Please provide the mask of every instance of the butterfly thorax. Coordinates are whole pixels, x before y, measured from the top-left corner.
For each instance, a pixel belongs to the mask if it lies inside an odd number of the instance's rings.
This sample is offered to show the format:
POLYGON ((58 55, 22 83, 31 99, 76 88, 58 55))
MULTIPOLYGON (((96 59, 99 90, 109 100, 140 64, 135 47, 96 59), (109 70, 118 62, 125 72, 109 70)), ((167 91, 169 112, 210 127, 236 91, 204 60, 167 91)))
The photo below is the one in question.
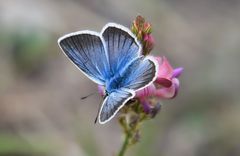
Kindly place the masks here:
POLYGON ((106 89, 106 92, 109 93, 110 93, 118 89, 124 87, 122 86, 123 84, 122 82, 124 81, 122 76, 119 74, 115 74, 115 76, 106 81, 106 87, 105 85, 106 89))

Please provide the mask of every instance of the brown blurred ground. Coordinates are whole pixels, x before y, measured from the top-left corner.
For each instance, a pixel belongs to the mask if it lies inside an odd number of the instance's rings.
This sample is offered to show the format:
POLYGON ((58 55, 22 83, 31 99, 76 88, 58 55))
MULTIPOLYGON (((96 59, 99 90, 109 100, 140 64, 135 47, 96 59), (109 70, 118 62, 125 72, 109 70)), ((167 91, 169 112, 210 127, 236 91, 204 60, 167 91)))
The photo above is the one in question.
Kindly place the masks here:
POLYGON ((139 13, 152 23, 156 46, 153 53, 157 55, 166 56, 174 66, 182 66, 186 69, 181 77, 181 87, 178 97, 171 101, 163 101, 163 110, 154 121, 150 121, 143 126, 141 143, 131 149, 127 155, 148 156, 240 156, 240 99, 239 95, 240 83, 240 0, 203 0, 199 1, 183 0, 129 0, 116 1, 106 0, 84 0, 80 1, 74 0, 40 0, 36 1, 26 0, 0 1, 0 156, 83 156, 99 155, 106 156, 114 155, 121 143, 121 131, 115 119, 104 126, 93 124, 101 98, 97 94, 81 102, 80 97, 96 91, 96 85, 79 72, 61 52, 57 45, 57 38, 66 33, 86 29, 100 31, 103 25, 109 22, 116 22, 128 26, 139 13))

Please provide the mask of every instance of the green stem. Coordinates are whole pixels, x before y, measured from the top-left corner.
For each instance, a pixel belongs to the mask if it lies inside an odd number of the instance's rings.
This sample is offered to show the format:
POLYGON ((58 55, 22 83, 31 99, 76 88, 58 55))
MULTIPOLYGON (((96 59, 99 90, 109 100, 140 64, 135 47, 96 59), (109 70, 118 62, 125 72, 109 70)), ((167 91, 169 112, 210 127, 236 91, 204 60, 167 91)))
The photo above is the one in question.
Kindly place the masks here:
POLYGON ((127 132, 125 138, 124 142, 122 146, 118 155, 119 156, 124 156, 125 153, 128 147, 129 143, 130 136, 129 132, 127 132))

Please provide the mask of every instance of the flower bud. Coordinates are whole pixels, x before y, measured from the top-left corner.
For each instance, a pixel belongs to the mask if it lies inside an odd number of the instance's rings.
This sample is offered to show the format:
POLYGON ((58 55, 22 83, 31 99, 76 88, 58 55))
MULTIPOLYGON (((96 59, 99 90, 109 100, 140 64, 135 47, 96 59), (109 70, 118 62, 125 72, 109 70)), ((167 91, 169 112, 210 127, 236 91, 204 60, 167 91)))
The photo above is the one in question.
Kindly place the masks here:
POLYGON ((133 23, 131 27, 131 31, 135 34, 137 38, 141 43, 143 46, 143 55, 148 55, 151 51, 153 48, 154 44, 154 40, 151 34, 152 30, 152 27, 150 23, 146 22, 144 18, 141 16, 137 16, 133 23))
POLYGON ((151 118, 153 118, 158 114, 161 109, 161 104, 160 103, 156 103, 154 107, 151 109, 150 113, 149 113, 151 118))
POLYGON ((151 34, 152 33, 152 29, 151 24, 147 22, 148 23, 144 23, 144 29, 143 30, 145 34, 151 34))
POLYGON ((142 16, 138 15, 140 16, 137 16, 135 21, 134 22, 135 26, 140 30, 143 30, 144 25, 145 21, 145 20, 142 16))
POLYGON ((139 130, 135 130, 137 131, 133 134, 133 137, 131 141, 131 144, 134 144, 140 141, 140 137, 141 138, 139 130))
POLYGON ((143 48, 143 55, 148 55, 150 53, 154 46, 154 39, 152 35, 148 34, 147 33, 144 37, 143 48))

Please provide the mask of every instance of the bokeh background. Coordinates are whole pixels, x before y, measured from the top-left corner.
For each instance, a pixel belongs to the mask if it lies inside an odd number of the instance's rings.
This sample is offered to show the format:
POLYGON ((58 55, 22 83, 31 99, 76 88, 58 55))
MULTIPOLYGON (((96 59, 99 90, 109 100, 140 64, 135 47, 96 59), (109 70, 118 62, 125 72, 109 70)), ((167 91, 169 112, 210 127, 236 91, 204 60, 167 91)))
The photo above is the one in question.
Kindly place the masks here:
POLYGON ((134 18, 140 14, 152 23, 156 44, 153 54, 167 57, 174 67, 182 66, 186 69, 180 79, 181 85, 179 94, 174 100, 162 101, 163 109, 154 120, 146 122, 143 126, 141 142, 128 151, 127 156, 240 156, 240 69, 240 0, 234 0, 120 0, 12 0, 0 0, 0 156, 113 156, 120 147, 122 139, 121 129, 115 119, 104 125, 93 125, 101 97, 97 94, 83 101, 80 97, 96 92, 96 85, 79 72, 62 53, 57 45, 57 39, 64 34, 75 31, 87 29, 98 31, 108 22, 114 22, 129 26, 134 18))

